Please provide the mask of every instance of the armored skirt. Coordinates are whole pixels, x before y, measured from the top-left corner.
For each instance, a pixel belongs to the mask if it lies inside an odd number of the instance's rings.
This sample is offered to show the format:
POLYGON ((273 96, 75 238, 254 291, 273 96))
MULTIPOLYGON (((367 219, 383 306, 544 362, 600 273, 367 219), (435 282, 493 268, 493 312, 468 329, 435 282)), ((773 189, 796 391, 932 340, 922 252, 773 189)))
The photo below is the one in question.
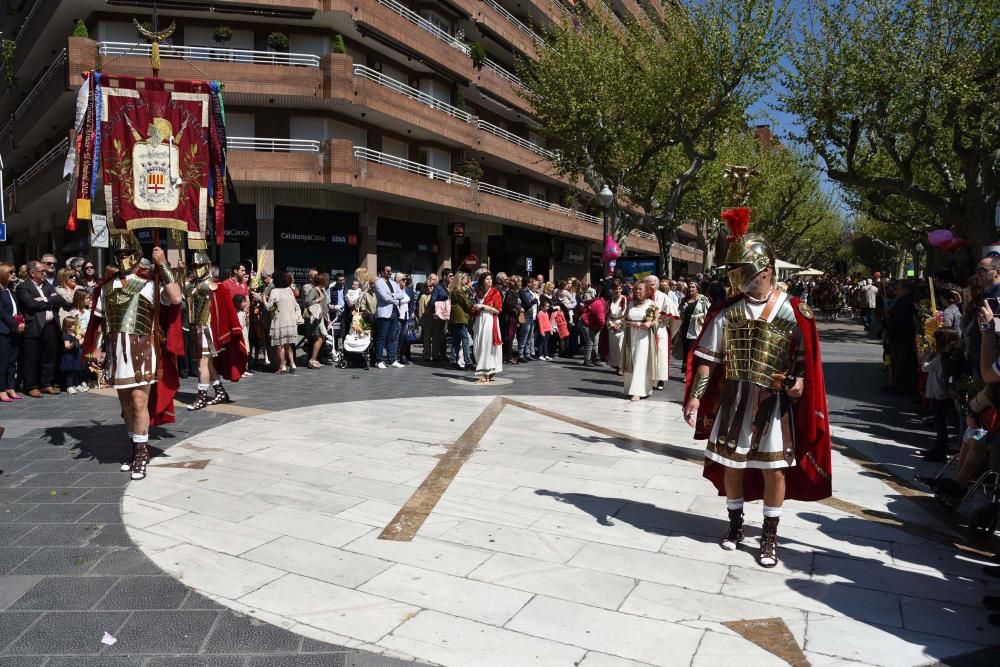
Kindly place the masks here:
POLYGON ((211 325, 191 325, 190 330, 190 356, 196 359, 206 356, 213 357, 218 356, 218 350, 215 343, 211 325))
MULTIPOLYGON (((105 340, 109 383, 115 389, 125 389, 150 385, 157 381, 159 369, 159 351, 156 344, 152 321, 154 290, 153 281, 130 277, 124 284, 117 280, 106 286, 98 296, 94 314, 104 320, 107 326, 105 340), (114 308, 116 313, 125 313, 121 316, 106 311, 105 294, 114 302, 119 302, 114 308)), ((161 292, 161 305, 166 304, 161 292)))
POLYGON ((726 372, 719 408, 705 454, 706 458, 728 467, 770 469, 795 466, 794 419, 792 402, 784 391, 775 391, 761 384, 769 374, 755 372, 754 363, 761 364, 764 349, 780 349, 776 359, 768 359, 768 363, 780 365, 780 369, 769 366, 763 368, 787 373, 801 367, 801 335, 786 295, 782 293, 775 300, 770 312, 765 313, 767 303, 755 304, 742 300, 730 306, 712 320, 711 327, 705 331, 694 355, 709 362, 725 364, 726 372), (787 345, 741 337, 737 329, 759 320, 777 324, 774 330, 787 335, 787 345))

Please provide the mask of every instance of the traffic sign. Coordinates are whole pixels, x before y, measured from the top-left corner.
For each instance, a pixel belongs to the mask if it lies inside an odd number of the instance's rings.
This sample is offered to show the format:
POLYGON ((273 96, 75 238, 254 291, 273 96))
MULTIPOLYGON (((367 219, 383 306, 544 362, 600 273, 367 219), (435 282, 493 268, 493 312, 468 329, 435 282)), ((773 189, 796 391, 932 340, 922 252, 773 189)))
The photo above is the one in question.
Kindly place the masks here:
POLYGON ((92 214, 91 219, 92 225, 90 239, 90 245, 94 248, 109 248, 109 237, 107 219, 105 215, 97 214, 92 214))

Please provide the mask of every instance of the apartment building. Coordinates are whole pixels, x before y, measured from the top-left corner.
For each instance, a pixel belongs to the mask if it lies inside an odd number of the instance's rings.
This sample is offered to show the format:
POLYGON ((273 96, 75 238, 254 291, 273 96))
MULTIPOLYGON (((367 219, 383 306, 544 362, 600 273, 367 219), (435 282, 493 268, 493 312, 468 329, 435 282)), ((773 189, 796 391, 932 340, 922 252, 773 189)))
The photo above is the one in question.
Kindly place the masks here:
MULTIPOLYGON (((546 48, 542 34, 571 11, 557 0, 161 0, 156 3, 161 27, 176 21, 176 32, 162 50, 161 76, 170 79, 212 79, 223 81, 231 173, 239 203, 229 210, 225 243, 218 250, 221 265, 261 258, 263 269, 344 271, 387 264, 420 277, 472 257, 494 269, 562 277, 599 272, 603 215, 584 186, 559 176, 515 74, 515 60, 546 48)), ((132 24, 133 17, 149 20, 151 0, 9 0, 0 3, 0 25, 16 45, 11 67, 17 84, 0 98, 0 150, 6 166, 5 195, 9 240, 2 252, 16 260, 50 250, 63 255, 85 253, 90 245, 86 229, 66 233, 66 187, 62 172, 75 98, 84 70, 143 77, 150 74, 149 51, 132 24), (85 22, 89 37, 71 36, 77 19, 85 22)), ((617 20, 644 20, 663 9, 656 0, 581 0, 573 11, 603 11, 617 20)), ((655 256, 659 249, 651 234, 633 234, 628 241, 628 252, 655 256)), ((681 243, 674 245, 675 267, 700 266, 701 252, 681 243)))

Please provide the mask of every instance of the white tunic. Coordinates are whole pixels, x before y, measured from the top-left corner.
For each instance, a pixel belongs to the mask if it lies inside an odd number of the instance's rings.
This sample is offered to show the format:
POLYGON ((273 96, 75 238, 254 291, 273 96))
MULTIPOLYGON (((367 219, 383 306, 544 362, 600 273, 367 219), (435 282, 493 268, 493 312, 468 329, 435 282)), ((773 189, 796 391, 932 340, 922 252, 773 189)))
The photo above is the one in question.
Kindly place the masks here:
POLYGON ((482 376, 491 375, 502 372, 503 349, 501 345, 494 345, 494 320, 497 316, 491 313, 481 310, 475 318, 473 326, 473 353, 476 363, 475 375, 482 376))
MULTIPOLYGON (((628 396, 648 397, 653 391, 653 379, 649 367, 656 353, 655 346, 655 329, 639 329, 630 329, 626 341, 630 346, 629 350, 631 365, 631 372, 627 368, 624 377, 624 393, 628 396)), ((644 320, 653 302, 648 299, 642 303, 631 306, 627 312, 626 320, 630 322, 640 322, 644 320)))
MULTIPOLYGON (((608 364, 616 369, 620 366, 622 349, 625 336, 625 325, 622 321, 620 328, 616 330, 609 326, 608 364)), ((613 320, 624 317, 627 306, 627 301, 625 297, 622 297, 617 301, 612 300, 609 306, 609 323, 613 320)))
MULTIPOLYGON (((735 398, 731 405, 720 405, 705 454, 706 458, 729 467, 770 469, 794 466, 794 457, 785 456, 785 450, 794 444, 785 442, 780 421, 783 401, 788 400, 786 395, 777 401, 769 417, 769 425, 762 437, 756 450, 751 451, 753 409, 763 388, 747 381, 739 381, 735 398), (748 400, 735 448, 730 443, 719 443, 720 429, 724 412, 735 411, 745 395, 748 400)), ((723 363, 725 356, 725 330, 728 319, 727 315, 737 308, 742 310, 752 319, 760 319, 767 303, 756 304, 743 300, 718 314, 704 331, 699 345, 695 352, 696 356, 715 363, 723 363)), ((773 321, 783 309, 791 309, 785 293, 779 294, 767 321, 773 321)), ((793 347, 801 355, 800 332, 796 326, 793 347)))
POLYGON ((658 381, 665 382, 669 380, 671 328, 671 322, 679 318, 677 306, 664 292, 656 290, 654 300, 660 315, 660 319, 658 325, 654 331, 657 338, 657 364, 658 381))

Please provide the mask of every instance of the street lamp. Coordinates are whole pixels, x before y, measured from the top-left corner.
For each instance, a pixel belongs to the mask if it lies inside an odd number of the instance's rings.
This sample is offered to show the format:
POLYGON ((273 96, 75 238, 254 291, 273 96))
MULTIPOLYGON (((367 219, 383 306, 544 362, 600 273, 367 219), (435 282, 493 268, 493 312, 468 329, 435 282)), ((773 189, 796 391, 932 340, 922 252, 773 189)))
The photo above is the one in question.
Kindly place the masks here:
MULTIPOLYGON (((614 194, 605 183, 596 197, 598 205, 602 207, 603 211, 603 224, 602 251, 609 235, 609 209, 614 199, 614 194)), ((605 273, 608 274, 608 266, 605 264, 605 273)))

